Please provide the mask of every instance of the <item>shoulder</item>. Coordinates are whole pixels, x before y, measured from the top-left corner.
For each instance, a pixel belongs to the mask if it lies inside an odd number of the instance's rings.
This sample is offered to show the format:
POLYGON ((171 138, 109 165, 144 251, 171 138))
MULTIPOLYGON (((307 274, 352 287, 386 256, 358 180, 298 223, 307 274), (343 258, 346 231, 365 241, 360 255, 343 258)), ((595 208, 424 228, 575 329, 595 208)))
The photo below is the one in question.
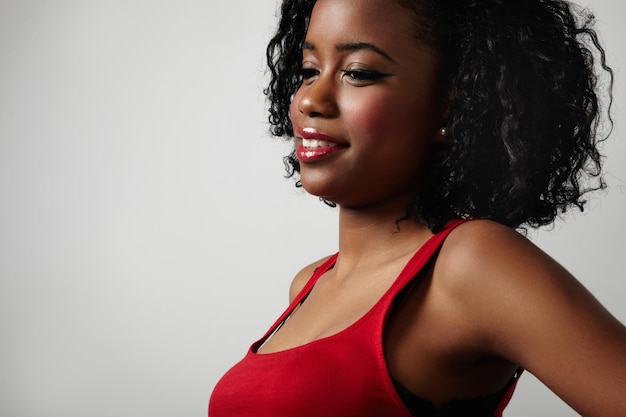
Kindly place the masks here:
POLYGON ((565 269, 525 238, 513 230, 492 222, 478 220, 465 223, 452 231, 442 247, 433 272, 433 280, 447 305, 451 305, 459 322, 481 341, 484 352, 506 359, 527 369, 582 415, 626 415, 626 397, 622 396, 626 387, 626 328, 616 319, 565 269))
MULTIPOLYGON (((457 317, 463 317, 464 323, 485 341, 492 354, 507 358, 532 370, 537 357, 547 357, 549 351, 573 334, 592 339, 599 337, 596 333, 600 328, 615 330, 615 321, 579 281, 562 266, 526 238, 510 228, 491 221, 476 220, 462 224, 452 232, 444 243, 435 264, 434 277, 438 289, 448 304, 452 306, 457 317)), ((620 330, 620 337, 623 343, 624 332, 620 330)))
POLYGON ((294 301, 293 300, 306 284, 312 276, 316 269, 325 263, 333 255, 329 255, 310 264, 301 269, 295 276, 291 283, 289 293, 289 302, 294 301))
MULTIPOLYGON (((443 244, 438 260, 440 264, 440 269, 446 277, 462 279, 468 277, 479 280, 483 277, 490 279, 496 274, 508 271, 553 268, 557 265, 548 255, 536 246, 525 237, 510 227, 488 220, 474 220, 462 224, 452 231, 443 244)), ((475 280, 473 284, 481 284, 475 280)), ((464 282, 456 282, 462 285, 464 282)))
MULTIPOLYGON (((533 320, 540 320, 543 315, 559 315, 573 311, 578 303, 584 304, 589 302, 581 284, 559 264, 525 237, 513 229, 495 222, 483 220, 476 220, 462 224, 452 231, 444 243, 435 264, 433 279, 440 293, 458 317, 463 317, 474 332, 486 338, 496 354, 508 356, 510 352, 499 351, 496 346, 509 336, 508 331, 523 333, 519 326, 525 327, 533 320)), ((533 331, 531 327, 523 330, 533 331)))

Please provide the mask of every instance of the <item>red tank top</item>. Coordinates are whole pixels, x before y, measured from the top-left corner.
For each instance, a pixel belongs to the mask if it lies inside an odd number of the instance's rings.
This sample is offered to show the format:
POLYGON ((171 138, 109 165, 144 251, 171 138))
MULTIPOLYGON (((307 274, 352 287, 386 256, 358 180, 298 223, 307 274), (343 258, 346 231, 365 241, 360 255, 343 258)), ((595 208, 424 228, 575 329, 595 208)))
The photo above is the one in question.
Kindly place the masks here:
MULTIPOLYGON (((333 266, 337 257, 337 253, 319 267, 287 309, 261 339, 252 345, 243 359, 229 370, 216 385, 210 399, 208 414, 212 417, 413 417, 399 395, 389 374, 383 352, 383 329, 397 294, 405 288, 435 254, 447 235, 459 222, 454 222, 428 240, 412 257, 393 284, 369 311, 353 324, 336 334, 296 347, 273 353, 257 354, 256 350, 289 316, 294 309, 304 300, 320 277, 333 266)), ((501 397, 492 415, 499 416, 511 397, 515 384, 515 380, 501 397)))

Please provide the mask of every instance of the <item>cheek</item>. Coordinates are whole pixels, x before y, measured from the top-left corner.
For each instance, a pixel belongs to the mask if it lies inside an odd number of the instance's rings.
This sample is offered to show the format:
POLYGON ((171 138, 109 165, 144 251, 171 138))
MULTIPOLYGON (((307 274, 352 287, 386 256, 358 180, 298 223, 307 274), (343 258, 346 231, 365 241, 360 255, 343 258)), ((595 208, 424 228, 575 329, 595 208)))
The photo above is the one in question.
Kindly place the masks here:
POLYGON ((366 97, 353 97, 346 101, 344 108, 344 116, 353 121, 351 125, 355 134, 371 136, 380 136, 397 135, 417 137, 431 133, 433 118, 432 106, 428 105, 427 100, 416 100, 410 97, 396 97, 385 94, 371 94, 366 97))
POLYGON ((393 101, 388 99, 384 94, 375 95, 371 94, 363 97, 358 96, 349 98, 343 107, 345 116, 349 118, 353 121, 352 126, 359 131, 371 132, 383 127, 391 122, 394 117, 394 112, 392 107, 395 107, 393 101))

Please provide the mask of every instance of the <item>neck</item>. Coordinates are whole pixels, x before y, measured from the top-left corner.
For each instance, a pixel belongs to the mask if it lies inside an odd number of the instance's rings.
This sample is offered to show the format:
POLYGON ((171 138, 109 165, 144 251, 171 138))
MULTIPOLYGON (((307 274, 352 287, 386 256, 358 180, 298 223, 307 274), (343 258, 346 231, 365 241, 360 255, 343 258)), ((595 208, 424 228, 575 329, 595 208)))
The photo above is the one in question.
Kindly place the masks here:
POLYGON ((416 251, 432 234, 428 227, 417 221, 413 217, 397 222, 400 218, 404 217, 404 210, 386 210, 382 208, 375 210, 353 210, 345 208, 340 208, 339 219, 339 242, 340 262, 342 267, 351 268, 358 264, 365 264, 383 262, 405 256, 416 251))

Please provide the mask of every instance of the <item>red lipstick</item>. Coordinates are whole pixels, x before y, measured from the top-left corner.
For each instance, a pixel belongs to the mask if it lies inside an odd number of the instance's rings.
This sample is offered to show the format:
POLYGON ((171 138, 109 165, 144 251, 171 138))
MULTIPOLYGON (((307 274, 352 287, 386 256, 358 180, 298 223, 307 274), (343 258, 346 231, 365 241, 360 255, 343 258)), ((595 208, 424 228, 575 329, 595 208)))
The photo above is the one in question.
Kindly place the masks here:
POLYGON ((296 155, 301 162, 314 162, 322 159, 329 155, 334 153, 343 148, 343 146, 340 146, 337 140, 330 136, 322 133, 313 128, 305 128, 298 126, 295 133, 297 137, 301 138, 301 143, 296 150, 296 155))

